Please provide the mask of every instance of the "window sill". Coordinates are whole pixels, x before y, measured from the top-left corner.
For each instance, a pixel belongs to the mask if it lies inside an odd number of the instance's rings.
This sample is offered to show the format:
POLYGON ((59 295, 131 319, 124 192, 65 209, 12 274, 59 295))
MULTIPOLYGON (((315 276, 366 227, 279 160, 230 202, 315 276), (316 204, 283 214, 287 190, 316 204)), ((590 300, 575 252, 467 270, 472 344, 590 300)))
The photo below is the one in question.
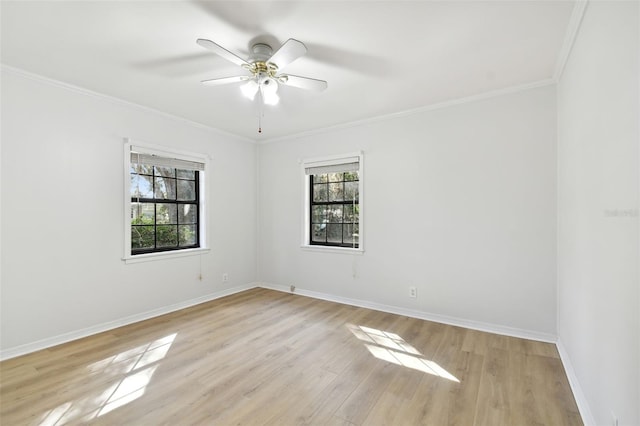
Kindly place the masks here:
POLYGON ((137 263, 175 258, 198 255, 209 253, 210 249, 208 248, 196 248, 194 249, 189 249, 174 251, 154 253, 143 254, 126 256, 121 259, 127 264, 137 263))
POLYGON ((301 248, 302 250, 314 252, 333 253, 345 254, 358 255, 364 255, 364 249, 360 248, 335 247, 326 246, 310 245, 302 245, 301 248))

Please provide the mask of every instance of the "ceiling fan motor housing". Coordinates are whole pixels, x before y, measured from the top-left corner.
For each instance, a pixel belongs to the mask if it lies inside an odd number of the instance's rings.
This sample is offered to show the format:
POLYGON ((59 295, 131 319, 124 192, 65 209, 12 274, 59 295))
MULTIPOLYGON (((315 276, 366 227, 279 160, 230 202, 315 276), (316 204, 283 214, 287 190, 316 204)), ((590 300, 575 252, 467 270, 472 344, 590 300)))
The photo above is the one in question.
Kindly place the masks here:
POLYGON ((272 56, 273 50, 268 44, 262 43, 257 43, 252 46, 252 60, 255 62, 265 62, 272 56))

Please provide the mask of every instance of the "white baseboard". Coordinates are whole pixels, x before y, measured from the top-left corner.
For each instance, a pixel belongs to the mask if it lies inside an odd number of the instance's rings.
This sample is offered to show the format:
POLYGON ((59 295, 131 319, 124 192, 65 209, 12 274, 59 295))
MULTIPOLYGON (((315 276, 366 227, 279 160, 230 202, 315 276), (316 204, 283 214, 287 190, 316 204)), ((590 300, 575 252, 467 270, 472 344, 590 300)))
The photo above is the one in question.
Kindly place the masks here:
POLYGON ((226 289, 193 299, 166 306, 112 321, 48 338, 11 348, 0 350, 0 360, 5 360, 75 340, 137 322, 145 320, 193 306, 253 288, 257 287, 259 284, 254 282, 226 289))
MULTIPOLYGON (((295 294, 333 302, 366 308, 394 314, 451 325, 497 334, 550 343, 556 343, 556 335, 515 328, 494 324, 453 317, 430 313, 422 311, 387 305, 363 300, 347 298, 323 293, 296 288, 295 294)), ((261 282, 258 286, 264 288, 290 293, 289 287, 277 284, 261 282)))
MULTIPOLYGON (((254 282, 248 284, 227 289, 189 300, 94 326, 48 338, 16 347, 0 350, 0 360, 8 359, 78 339, 126 325, 155 317, 253 288, 260 287, 289 293, 289 287, 266 282, 254 282)), ((521 338, 551 343, 555 343, 557 339, 554 335, 470 320, 436 314, 363 300, 347 298, 339 296, 296 288, 295 294, 338 303, 361 307, 431 321, 487 332, 521 338)))
POLYGON ((558 338, 556 345, 563 365, 571 388, 582 419, 585 426, 595 426, 596 424, 592 413, 580 385, 574 369, 572 365, 571 360, 560 338, 558 338))

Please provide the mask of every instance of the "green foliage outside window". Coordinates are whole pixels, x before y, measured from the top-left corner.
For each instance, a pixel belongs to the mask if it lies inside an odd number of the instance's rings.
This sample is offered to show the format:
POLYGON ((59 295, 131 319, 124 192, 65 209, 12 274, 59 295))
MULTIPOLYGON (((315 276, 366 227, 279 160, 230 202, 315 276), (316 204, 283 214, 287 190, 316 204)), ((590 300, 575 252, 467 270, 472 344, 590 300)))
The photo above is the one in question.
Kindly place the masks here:
POLYGON ((310 208, 311 219, 310 244, 325 245, 357 248, 359 244, 359 215, 360 211, 359 200, 359 177, 358 172, 340 172, 311 175, 310 183, 311 187, 310 208))
POLYGON ((184 248, 198 247, 198 196, 197 191, 198 171, 132 164, 131 171, 131 248, 133 254, 184 248))

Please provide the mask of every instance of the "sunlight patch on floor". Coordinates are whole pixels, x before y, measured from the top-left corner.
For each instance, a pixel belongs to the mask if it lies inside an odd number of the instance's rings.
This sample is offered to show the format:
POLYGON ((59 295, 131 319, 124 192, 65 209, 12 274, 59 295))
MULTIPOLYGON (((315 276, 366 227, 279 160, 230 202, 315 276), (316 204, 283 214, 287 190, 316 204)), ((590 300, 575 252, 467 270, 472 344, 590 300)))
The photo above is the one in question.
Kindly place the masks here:
POLYGON ((176 337, 176 333, 164 337, 122 352, 86 366, 88 373, 88 380, 96 380, 99 374, 101 380, 105 380, 111 383, 101 392, 61 404, 53 409, 43 414, 40 425, 52 426, 80 420, 87 421, 105 414, 134 401, 142 396, 161 360, 164 359, 176 337))
POLYGON ((397 334, 367 327, 348 324, 347 327, 358 339, 363 341, 365 346, 374 357, 395 364, 447 379, 459 383, 459 380, 435 362, 427 359, 415 348, 397 334))

